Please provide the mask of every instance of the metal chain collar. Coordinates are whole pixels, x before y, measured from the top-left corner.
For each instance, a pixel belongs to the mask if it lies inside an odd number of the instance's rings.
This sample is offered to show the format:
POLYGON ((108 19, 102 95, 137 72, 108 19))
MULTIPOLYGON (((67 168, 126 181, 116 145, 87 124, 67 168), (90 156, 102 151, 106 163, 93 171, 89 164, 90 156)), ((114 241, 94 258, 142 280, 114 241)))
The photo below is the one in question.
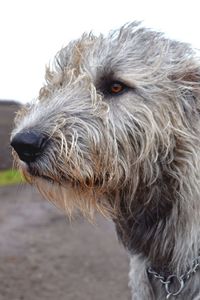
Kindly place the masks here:
POLYGON ((198 257, 193 260, 191 269, 190 269, 183 274, 179 276, 175 274, 172 274, 168 276, 163 276, 161 275, 150 267, 147 270, 147 272, 153 276, 155 278, 159 280, 164 287, 166 292, 166 299, 168 299, 172 296, 178 296, 182 291, 185 286, 186 282, 197 270, 200 266, 200 254, 198 257), (178 284, 178 285, 176 289, 174 288, 173 290, 173 286, 175 282, 175 280, 178 284))

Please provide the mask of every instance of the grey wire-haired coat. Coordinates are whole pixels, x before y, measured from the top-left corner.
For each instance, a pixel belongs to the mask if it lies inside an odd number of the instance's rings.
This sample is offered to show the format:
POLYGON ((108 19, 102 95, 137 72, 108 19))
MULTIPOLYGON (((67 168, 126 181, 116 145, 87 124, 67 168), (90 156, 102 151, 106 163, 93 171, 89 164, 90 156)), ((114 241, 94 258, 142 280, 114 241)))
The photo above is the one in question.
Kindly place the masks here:
POLYGON ((200 60, 188 44, 170 40, 159 33, 143 28, 137 23, 132 23, 112 32, 106 38, 102 35, 96 37, 91 34, 85 34, 78 40, 71 42, 56 55, 54 65, 46 70, 46 84, 41 90, 38 99, 22 109, 17 116, 11 144, 16 162, 28 181, 36 185, 43 195, 65 210, 70 217, 78 207, 88 218, 92 218, 96 209, 104 215, 111 217, 115 223, 118 236, 131 255, 130 285, 132 289, 132 300, 170 299, 193 300, 200 299, 199 242, 200 224, 200 67, 200 60))

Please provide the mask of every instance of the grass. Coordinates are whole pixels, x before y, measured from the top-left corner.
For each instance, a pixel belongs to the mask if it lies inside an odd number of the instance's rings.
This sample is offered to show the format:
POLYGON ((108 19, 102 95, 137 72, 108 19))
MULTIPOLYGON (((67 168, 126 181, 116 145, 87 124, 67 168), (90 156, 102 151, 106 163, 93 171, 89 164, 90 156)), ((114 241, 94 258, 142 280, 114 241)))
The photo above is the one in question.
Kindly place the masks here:
POLYGON ((15 170, 7 170, 3 171, 0 171, 0 186, 2 186, 18 184, 25 182, 24 178, 22 176, 19 171, 15 170))

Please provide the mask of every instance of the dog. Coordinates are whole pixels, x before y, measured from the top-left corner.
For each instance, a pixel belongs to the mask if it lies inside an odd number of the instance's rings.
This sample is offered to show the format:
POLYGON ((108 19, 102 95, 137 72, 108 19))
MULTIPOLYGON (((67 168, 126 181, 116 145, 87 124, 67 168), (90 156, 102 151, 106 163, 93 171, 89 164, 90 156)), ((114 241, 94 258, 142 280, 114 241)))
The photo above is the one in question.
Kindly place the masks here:
POLYGON ((36 100, 24 106, 17 115, 11 141, 15 163, 30 183, 35 185, 43 195, 65 211, 71 217, 78 208, 88 219, 94 219, 95 210, 114 221, 119 239, 127 250, 131 258, 130 283, 133 300, 173 299, 190 300, 200 299, 200 138, 200 61, 197 52, 188 44, 166 38, 163 34, 143 27, 141 23, 133 22, 111 32, 107 36, 101 35, 97 37, 92 34, 83 34, 81 38, 71 42, 56 54, 53 65, 46 69, 46 83, 41 89, 36 100))

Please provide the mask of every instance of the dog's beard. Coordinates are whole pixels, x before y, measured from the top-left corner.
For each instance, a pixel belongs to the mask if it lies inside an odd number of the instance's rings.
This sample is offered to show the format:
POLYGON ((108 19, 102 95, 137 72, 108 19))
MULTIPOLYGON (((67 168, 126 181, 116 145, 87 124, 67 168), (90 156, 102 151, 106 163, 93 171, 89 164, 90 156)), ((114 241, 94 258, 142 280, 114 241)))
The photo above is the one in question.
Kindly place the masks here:
POLYGON ((96 211, 100 212, 103 216, 107 218, 112 216, 112 210, 107 200, 107 196, 103 193, 93 187, 88 188, 84 188, 69 181, 61 183, 54 181, 53 178, 33 176, 28 172, 28 168, 24 166, 20 169, 23 175, 28 182, 36 186, 43 197, 53 203, 56 207, 60 209, 66 213, 70 219, 79 211, 89 220, 93 222, 96 211))

